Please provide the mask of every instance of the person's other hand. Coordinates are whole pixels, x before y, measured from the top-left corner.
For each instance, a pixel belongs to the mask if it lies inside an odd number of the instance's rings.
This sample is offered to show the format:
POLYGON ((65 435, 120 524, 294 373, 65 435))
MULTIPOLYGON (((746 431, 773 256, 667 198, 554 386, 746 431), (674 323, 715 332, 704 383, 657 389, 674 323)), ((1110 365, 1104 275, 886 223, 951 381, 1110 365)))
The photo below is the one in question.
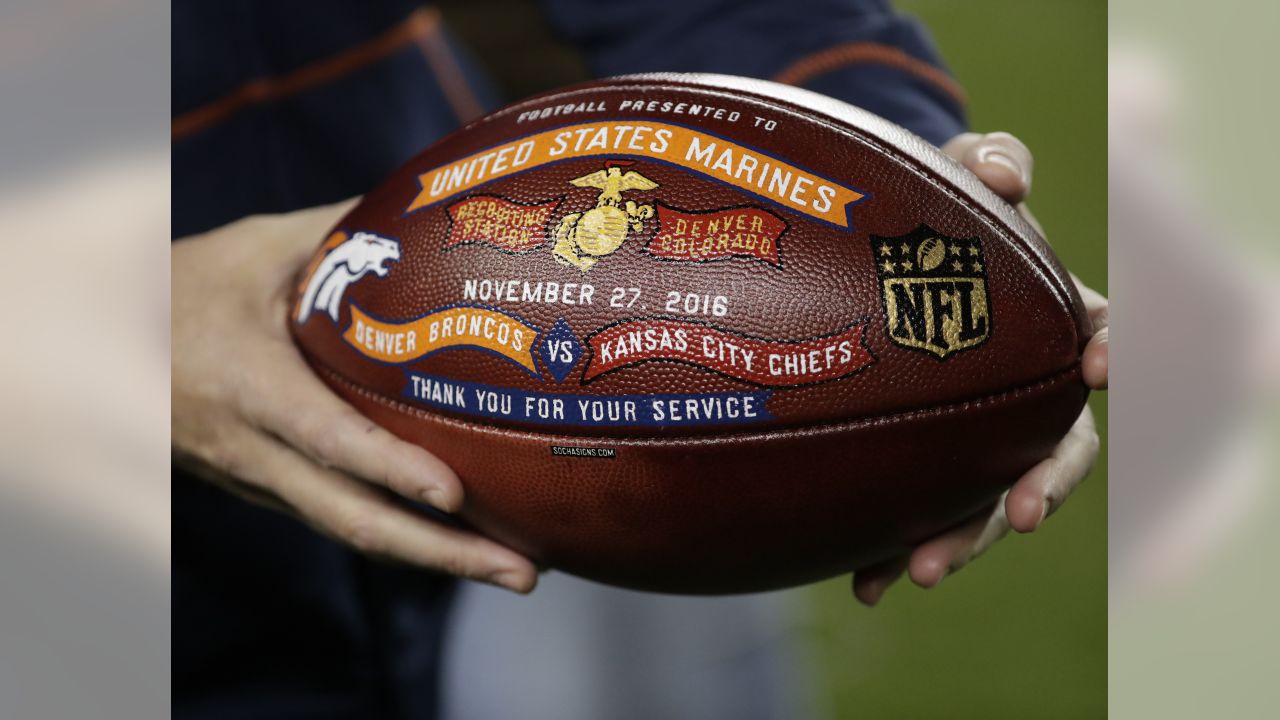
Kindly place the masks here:
POLYGON ((490 583, 521 593, 530 591, 538 581, 535 566, 519 554, 484 537, 434 521, 393 498, 392 492, 450 513, 461 506, 464 491, 457 477, 445 464, 421 448, 402 441, 361 415, 327 388, 308 367, 287 332, 286 317, 296 273, 311 256, 319 240, 352 205, 354 201, 281 215, 252 217, 175 243, 172 249, 172 442, 175 461, 242 498, 295 515, 318 530, 368 554, 490 583))
MULTIPOLYGON (((1024 533, 1033 532, 1048 516, 1058 509, 1091 469, 1100 449, 1092 412, 1087 406, 1051 455, 1023 475, 990 509, 917 546, 909 553, 854 572, 853 591, 859 601, 875 606, 890 585, 906 572, 919 587, 930 588, 975 558, 1012 529, 1024 533)), ((1031 187, 1033 162, 1031 153, 1024 144, 1008 133, 965 133, 949 141, 942 149, 976 174, 990 188, 1020 211, 1035 227, 1040 228, 1023 203, 1031 187)), ((1080 283, 1073 275, 1096 331, 1083 354, 1082 371, 1084 381, 1091 389, 1106 390, 1108 379, 1108 301, 1104 296, 1080 283)))

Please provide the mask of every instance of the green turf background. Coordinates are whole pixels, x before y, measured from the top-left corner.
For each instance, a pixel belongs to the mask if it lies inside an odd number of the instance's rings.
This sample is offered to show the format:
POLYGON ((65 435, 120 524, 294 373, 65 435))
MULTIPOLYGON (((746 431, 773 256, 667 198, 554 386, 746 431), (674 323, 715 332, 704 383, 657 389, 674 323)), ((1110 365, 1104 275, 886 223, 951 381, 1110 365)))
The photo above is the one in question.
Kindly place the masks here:
MULTIPOLYGON (((819 708, 838 718, 1060 718, 1074 720, 1105 717, 1107 694, 1107 550, 1106 397, 1095 393, 1090 402, 1098 418, 1104 448, 1098 465, 1066 506, 1032 536, 1010 535, 979 560, 927 593, 903 581, 891 589, 878 607, 869 610, 853 602, 847 577, 816 586, 803 593, 813 615, 804 638, 819 674, 815 681, 819 708)), ((1030 204, 1063 262, 1084 281, 1105 293, 1107 284, 1106 215, 1106 45, 1107 7, 1102 0, 902 0, 898 7, 921 18, 930 28, 950 68, 969 94, 970 126, 976 130, 1008 130, 1024 140, 1037 158, 1030 204)))

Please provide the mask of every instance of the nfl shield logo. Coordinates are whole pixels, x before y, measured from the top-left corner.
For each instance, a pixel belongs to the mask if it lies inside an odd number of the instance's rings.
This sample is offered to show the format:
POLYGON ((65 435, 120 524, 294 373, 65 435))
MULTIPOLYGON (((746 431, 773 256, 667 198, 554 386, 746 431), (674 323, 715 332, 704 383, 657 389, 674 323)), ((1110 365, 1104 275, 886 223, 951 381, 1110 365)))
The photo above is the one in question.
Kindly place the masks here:
POLYGON ((924 225, 901 237, 872 237, 872 249, 881 283, 881 290, 889 337, 899 346, 925 351, 943 359, 953 353, 978 346, 990 337, 992 320, 986 283, 986 262, 979 239, 947 238, 924 225))

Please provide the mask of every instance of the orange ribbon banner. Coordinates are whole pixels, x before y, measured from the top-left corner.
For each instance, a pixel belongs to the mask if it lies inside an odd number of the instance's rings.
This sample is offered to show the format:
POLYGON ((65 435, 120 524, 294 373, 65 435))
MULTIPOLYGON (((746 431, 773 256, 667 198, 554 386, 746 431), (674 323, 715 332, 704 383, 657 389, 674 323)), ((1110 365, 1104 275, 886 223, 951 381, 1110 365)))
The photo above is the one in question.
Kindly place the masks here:
POLYGON ((443 308, 408 322, 389 322, 373 318, 351 304, 351 322, 342 337, 359 352, 373 359, 389 363, 407 363, 442 349, 457 347, 471 347, 489 351, 522 367, 534 375, 538 375, 531 352, 539 330, 514 317, 491 309, 463 306, 443 308))
POLYGON ((702 262, 734 257, 755 258, 776 266, 780 266, 778 239, 787 226, 779 217, 765 210, 747 207, 722 210, 705 213, 689 213, 658 205, 659 228, 645 250, 652 256, 673 260, 702 262))
POLYGON ((445 242, 446 247, 470 243, 488 244, 513 253, 527 252, 541 246, 548 236, 546 223, 559 201, 538 205, 525 205, 494 196, 475 196, 458 201, 448 208, 451 221, 449 234, 445 242))
POLYGON ((417 176, 422 189, 405 211, 410 212, 444 201, 481 185, 554 162, 587 157, 630 157, 660 161, 729 185, 790 210, 851 230, 849 207, 865 197, 864 193, 798 167, 781 159, 712 134, 669 123, 617 120, 576 124, 541 132, 470 155, 417 176))

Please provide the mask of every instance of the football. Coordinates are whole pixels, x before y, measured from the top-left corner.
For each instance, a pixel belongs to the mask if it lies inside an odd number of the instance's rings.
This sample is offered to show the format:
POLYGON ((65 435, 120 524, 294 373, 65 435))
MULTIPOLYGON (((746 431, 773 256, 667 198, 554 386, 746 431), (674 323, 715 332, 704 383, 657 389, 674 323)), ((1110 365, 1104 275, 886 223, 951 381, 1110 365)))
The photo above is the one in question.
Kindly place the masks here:
POLYGON ((550 567, 606 583, 667 593, 737 593, 787 587, 841 574, 904 550, 987 507, 1023 473, 1050 453, 1087 401, 1079 363, 1091 326, 1070 277, 1043 239, 1018 213, 937 148, 879 117, 824 96, 764 81, 713 75, 656 74, 599 80, 524 100, 474 122, 423 151, 369 194, 334 228, 300 276, 287 323, 310 365, 333 390, 374 421, 445 460, 466 486, 460 521, 550 567))

